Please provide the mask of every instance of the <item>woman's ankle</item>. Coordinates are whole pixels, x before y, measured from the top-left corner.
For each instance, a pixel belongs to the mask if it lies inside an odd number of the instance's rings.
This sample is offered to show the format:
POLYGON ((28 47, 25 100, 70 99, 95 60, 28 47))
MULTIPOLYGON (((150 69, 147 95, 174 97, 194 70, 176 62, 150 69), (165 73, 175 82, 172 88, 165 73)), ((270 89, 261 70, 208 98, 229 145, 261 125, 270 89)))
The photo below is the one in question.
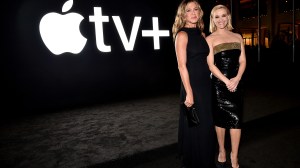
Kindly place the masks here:
POLYGON ((226 151, 224 150, 220 151, 219 150, 218 158, 218 162, 226 162, 226 151))
POLYGON ((239 168, 238 159, 237 153, 230 153, 230 156, 232 168, 239 168))

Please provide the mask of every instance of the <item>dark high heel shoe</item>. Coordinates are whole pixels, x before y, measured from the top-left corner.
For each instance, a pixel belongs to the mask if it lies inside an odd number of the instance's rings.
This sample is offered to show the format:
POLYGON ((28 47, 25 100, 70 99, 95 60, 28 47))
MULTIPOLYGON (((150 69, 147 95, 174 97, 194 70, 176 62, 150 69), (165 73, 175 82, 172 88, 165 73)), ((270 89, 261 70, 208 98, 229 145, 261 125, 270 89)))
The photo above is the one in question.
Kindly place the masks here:
POLYGON ((226 160, 225 162, 221 162, 217 161, 216 166, 218 168, 226 168, 226 160))

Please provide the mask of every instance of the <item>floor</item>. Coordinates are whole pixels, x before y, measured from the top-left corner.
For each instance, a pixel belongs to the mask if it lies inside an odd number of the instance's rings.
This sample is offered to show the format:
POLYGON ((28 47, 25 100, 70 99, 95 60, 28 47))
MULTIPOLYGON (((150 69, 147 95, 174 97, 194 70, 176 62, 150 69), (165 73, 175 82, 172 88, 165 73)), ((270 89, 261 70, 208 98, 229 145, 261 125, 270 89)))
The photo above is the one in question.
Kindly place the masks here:
MULTIPOLYGON (((132 100, 102 104, 92 106, 38 114, 10 119, 0 123, 0 167, 7 168, 81 168, 85 167, 96 168, 112 167, 117 168, 173 168, 180 167, 180 162, 176 154, 179 98, 177 93, 173 93, 132 100)), ((300 111, 299 83, 281 80, 281 84, 272 82, 262 74, 260 80, 251 80, 246 88, 244 118, 245 125, 243 129, 239 159, 241 168, 298 168, 300 164, 299 159, 300 125, 297 115, 300 111)))

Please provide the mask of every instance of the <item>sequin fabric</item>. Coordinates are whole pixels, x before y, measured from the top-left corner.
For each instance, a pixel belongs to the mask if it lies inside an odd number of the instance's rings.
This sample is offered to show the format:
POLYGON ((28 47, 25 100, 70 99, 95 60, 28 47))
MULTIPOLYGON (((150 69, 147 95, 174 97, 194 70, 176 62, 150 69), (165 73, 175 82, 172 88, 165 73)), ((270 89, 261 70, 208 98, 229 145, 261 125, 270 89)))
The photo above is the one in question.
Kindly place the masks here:
MULTIPOLYGON (((214 119, 215 125, 224 128, 241 128, 242 124, 241 118, 243 107, 242 99, 243 95, 243 86, 241 80, 235 92, 230 92, 224 83, 216 77, 212 76, 213 88, 213 93, 215 93, 213 97, 213 107, 214 119)), ((237 75, 239 64, 239 58, 241 51, 241 47, 240 43, 233 42, 231 43, 223 43, 218 45, 214 47, 214 58, 215 64, 222 73, 229 79, 234 77, 237 75)))

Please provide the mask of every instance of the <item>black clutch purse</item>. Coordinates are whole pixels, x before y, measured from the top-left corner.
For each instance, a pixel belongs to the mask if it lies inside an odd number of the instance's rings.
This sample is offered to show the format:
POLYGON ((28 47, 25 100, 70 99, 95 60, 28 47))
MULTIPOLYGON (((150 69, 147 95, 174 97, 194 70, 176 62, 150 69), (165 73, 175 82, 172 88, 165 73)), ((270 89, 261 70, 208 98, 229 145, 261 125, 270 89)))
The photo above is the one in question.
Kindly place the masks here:
POLYGON ((181 104, 184 113, 186 117, 187 121, 189 127, 195 127, 199 125, 200 123, 197 113, 197 108, 193 106, 191 107, 187 107, 183 102, 182 105, 181 104))

